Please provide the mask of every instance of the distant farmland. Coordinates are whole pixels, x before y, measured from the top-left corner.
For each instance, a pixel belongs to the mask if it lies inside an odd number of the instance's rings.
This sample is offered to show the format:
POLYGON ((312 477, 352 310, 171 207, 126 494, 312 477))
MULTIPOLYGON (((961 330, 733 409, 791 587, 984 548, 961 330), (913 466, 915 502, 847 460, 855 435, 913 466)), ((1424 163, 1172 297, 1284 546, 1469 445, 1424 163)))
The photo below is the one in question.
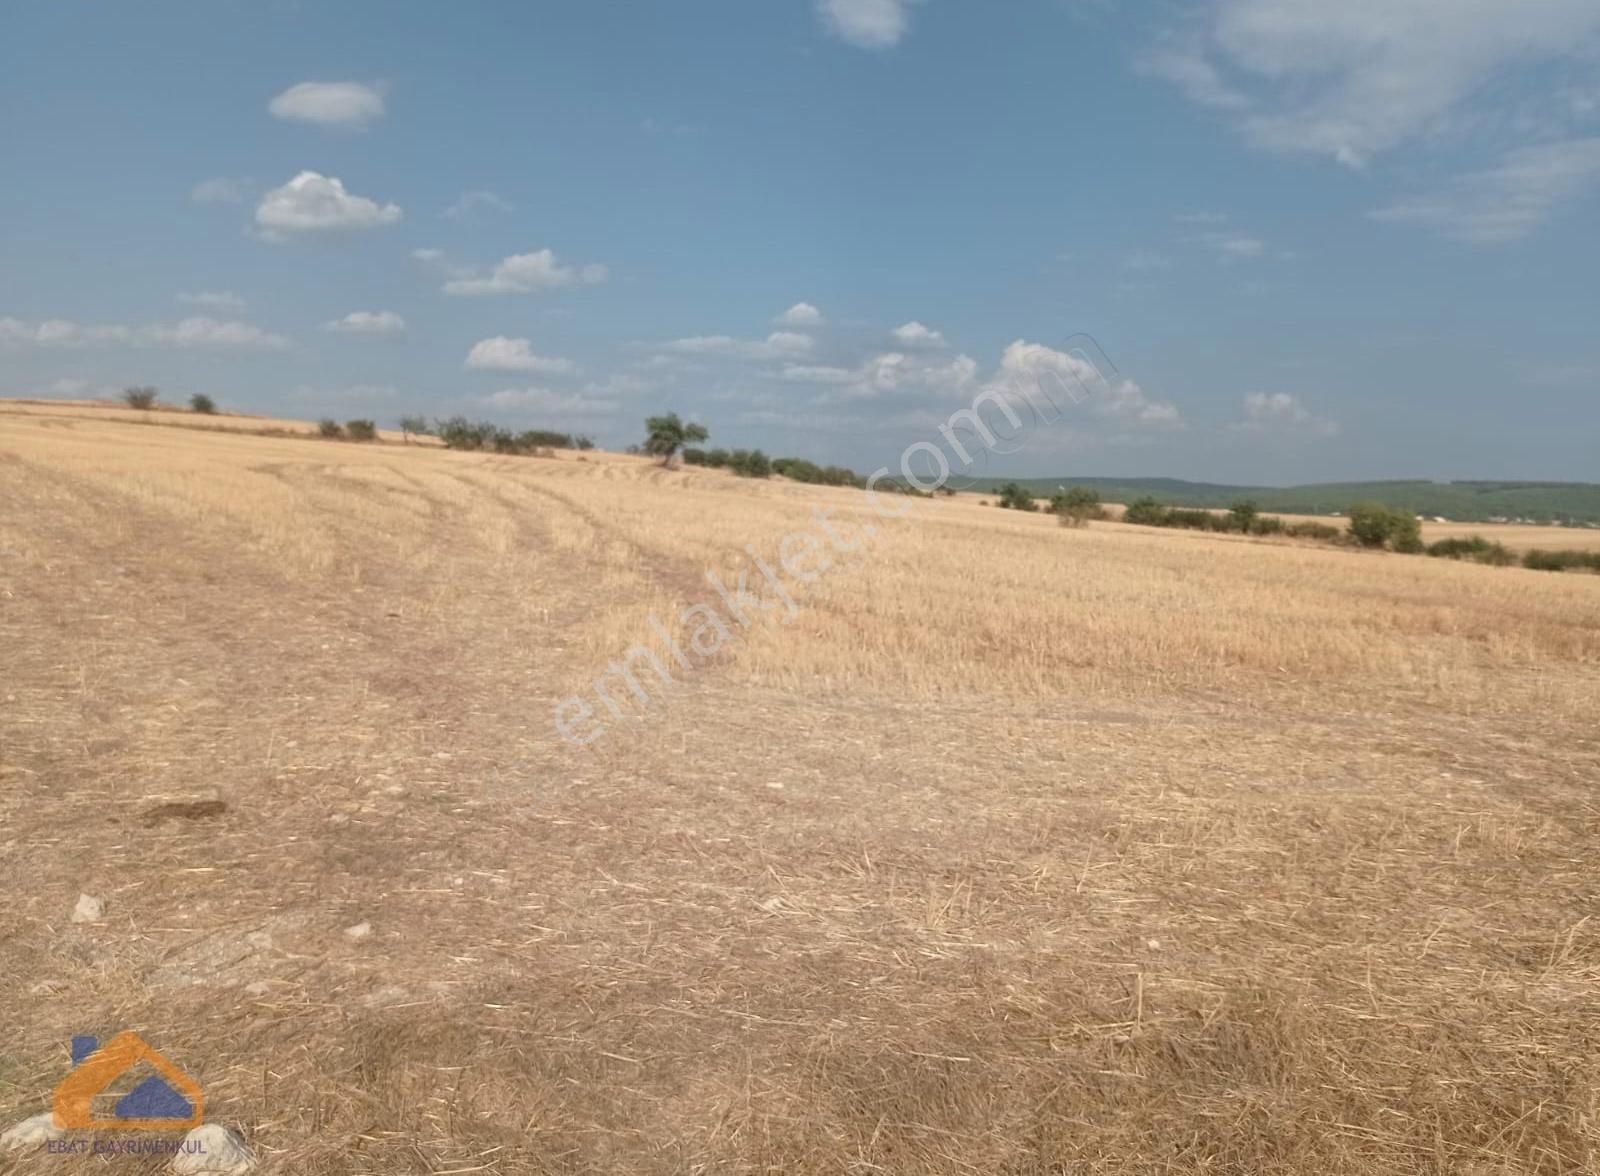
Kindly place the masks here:
MULTIPOLYGON (((1413 480, 1311 484, 1287 488, 1203 483, 1164 478, 1059 477, 1018 480, 1021 485, 1044 498, 1064 484, 1095 487, 1107 501, 1125 502, 1149 495, 1167 504, 1198 507, 1224 507, 1244 497, 1252 500, 1264 511, 1295 514, 1344 513, 1354 503, 1374 500, 1430 517, 1439 516, 1455 521, 1486 522, 1497 518, 1543 522, 1600 523, 1600 484, 1582 483, 1478 481, 1444 482, 1413 480)), ((991 491, 1001 483, 999 479, 974 488, 991 491)))

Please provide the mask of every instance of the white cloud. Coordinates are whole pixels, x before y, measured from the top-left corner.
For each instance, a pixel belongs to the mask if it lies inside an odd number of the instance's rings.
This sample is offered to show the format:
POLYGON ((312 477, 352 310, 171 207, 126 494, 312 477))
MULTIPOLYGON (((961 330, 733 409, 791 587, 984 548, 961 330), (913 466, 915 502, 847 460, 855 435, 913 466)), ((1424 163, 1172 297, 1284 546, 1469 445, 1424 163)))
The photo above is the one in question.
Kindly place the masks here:
POLYGON ((1123 268, 1133 273, 1152 273, 1166 270, 1171 267, 1171 260, 1157 252, 1140 249, 1131 253, 1123 260, 1123 268))
POLYGON ((893 335, 901 345, 910 348, 941 348, 946 346, 946 340, 940 332, 932 329, 917 321, 910 321, 894 329, 893 335))
POLYGON ((1016 406, 1047 403, 1063 413, 1077 405, 1094 415, 1129 425, 1154 428, 1182 427, 1182 417, 1175 404, 1150 398, 1137 383, 1113 371, 1102 371, 1082 351, 1063 351, 1018 339, 1006 348, 996 373, 987 386, 1007 396, 1016 406))
POLYGON ((910 6, 920 0, 817 0, 817 10, 824 24, 834 35, 854 46, 866 49, 888 49, 898 44, 909 29, 910 6))
POLYGON ((0 345, 64 349, 107 346, 281 350, 291 345, 287 339, 251 324, 198 316, 183 319, 176 323, 133 326, 114 324, 81 324, 73 321, 56 319, 32 324, 12 318, 0 318, 0 345))
POLYGON ((403 213, 397 204, 384 204, 347 192, 341 180, 307 170, 300 173, 287 183, 265 194, 255 213, 255 221, 264 239, 279 241, 298 235, 326 234, 370 229, 395 224, 403 213))
POLYGON ((483 210, 499 212, 510 212, 514 207, 505 199, 492 191, 484 190, 472 190, 464 193, 444 211, 443 215, 447 218, 457 220, 469 218, 473 213, 483 210))
POLYGON ((487 407, 531 413, 569 420, 577 420, 601 418, 614 414, 620 406, 615 400, 574 393, 560 393, 540 387, 528 387, 517 389, 506 389, 478 398, 478 403, 487 407))
POLYGON ((962 353, 951 358, 929 356, 925 347, 921 353, 896 351, 874 354, 853 368, 830 365, 789 364, 775 374, 785 382, 826 385, 818 401, 825 404, 876 399, 889 396, 930 395, 943 399, 975 387, 978 370, 976 362, 962 353))
POLYGON ((1234 259, 1246 259, 1259 257, 1265 252, 1266 246, 1264 241, 1241 233, 1227 232, 1211 232, 1203 234, 1198 238, 1199 242, 1214 250, 1225 258, 1234 259))
POLYGON ((806 355, 813 350, 815 342, 811 336, 798 332, 779 331, 771 333, 765 340, 742 340, 727 336, 704 336, 679 339, 665 345, 665 350, 681 354, 704 355, 725 355, 760 360, 781 359, 806 355))
POLYGON ((1312 413, 1296 395, 1282 392, 1274 393, 1253 392, 1244 397, 1245 419, 1230 426, 1234 430, 1255 433, 1297 433, 1328 437, 1336 435, 1340 430, 1336 422, 1312 413))
MULTIPOLYGON (((443 287, 445 294, 462 296, 533 293, 577 283, 598 284, 607 280, 608 271, 605 265, 591 264, 579 268, 561 263, 549 248, 533 252, 510 256, 497 263, 486 276, 469 269, 448 280, 443 287)), ((440 255, 423 259, 438 264, 443 259, 440 255)))
POLYGON ((180 293, 177 297, 180 302, 220 310, 230 311, 236 313, 243 310, 246 304, 244 299, 230 292, 214 292, 180 293))
POLYGON ((791 364, 781 370, 781 378, 788 382, 845 385, 857 382, 861 377, 861 370, 822 365, 797 365, 791 364))
POLYGON ((1144 62, 1146 69, 1179 85, 1191 100, 1227 112, 1251 142, 1274 151, 1319 153, 1354 167, 1407 141, 1455 126, 1488 86, 1516 69, 1530 70, 1570 60, 1581 62, 1594 52, 1600 28, 1600 6, 1589 0, 1356 0, 1337 4, 1314 0, 1215 0, 1200 10, 1199 24, 1161 44, 1144 62))
POLYGON ((540 356, 532 352, 530 340, 523 338, 510 338, 499 336, 481 340, 471 348, 464 364, 466 369, 509 372, 529 372, 547 374, 567 374, 577 371, 576 365, 569 359, 540 356))
POLYGON ((254 185, 253 181, 248 179, 217 177, 198 182, 191 190, 191 199, 197 203, 240 203, 247 199, 254 185))
POLYGON ((824 319, 818 308, 808 302, 798 302, 781 314, 775 317, 773 321, 776 325, 795 327, 815 327, 823 325, 824 319))
POLYGON ((269 104, 269 111, 278 118, 327 126, 362 129, 386 113, 382 87, 353 82, 320 83, 304 82, 293 86, 273 98, 269 104))
POLYGON ((337 333, 367 336, 394 336, 404 333, 406 325, 402 316, 394 311, 355 311, 325 324, 325 329, 337 333))
POLYGON ((1473 243, 1492 244, 1523 237, 1543 222, 1562 204, 1569 202, 1600 178, 1600 136, 1538 145, 1512 151, 1494 168, 1460 177, 1444 190, 1430 196, 1402 201, 1369 214, 1376 220, 1422 224, 1450 236, 1473 243))

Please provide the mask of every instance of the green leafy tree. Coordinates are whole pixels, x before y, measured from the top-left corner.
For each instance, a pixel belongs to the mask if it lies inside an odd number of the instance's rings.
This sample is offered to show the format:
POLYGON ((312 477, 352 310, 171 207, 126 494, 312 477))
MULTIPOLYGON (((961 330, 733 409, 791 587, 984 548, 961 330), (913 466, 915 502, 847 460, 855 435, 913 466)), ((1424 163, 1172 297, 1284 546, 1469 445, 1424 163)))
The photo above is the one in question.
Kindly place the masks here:
POLYGON ((142 410, 149 410, 153 408, 157 399, 158 391, 154 386, 134 386, 124 389, 123 400, 132 408, 142 410))
POLYGON ((707 441, 710 434, 705 426, 692 422, 685 424, 675 412, 646 419, 647 438, 642 448, 646 454, 660 458, 662 466, 670 466, 678 451, 687 444, 707 441))
POLYGON ((193 412, 204 415, 212 415, 217 411, 215 403, 211 397, 202 393, 196 393, 190 397, 190 407, 193 412))
POLYGON ((355 441, 368 442, 377 440, 377 430, 375 422, 369 419, 352 419, 346 423, 345 430, 349 439, 355 441))
POLYGON ((1091 488, 1079 486, 1061 490, 1050 500, 1050 511, 1055 514, 1062 525, 1076 528, 1084 526, 1091 520, 1105 517, 1099 493, 1091 488))
POLYGON ((1233 504, 1228 510, 1234 527, 1241 532, 1248 534, 1254 529, 1259 515, 1259 509, 1254 501, 1242 500, 1233 504))
POLYGON ((1153 497, 1146 496, 1137 499, 1127 506, 1122 521, 1133 524, 1151 526, 1161 526, 1166 525, 1169 509, 1153 497))
POLYGON ((1408 511, 1395 510, 1380 503, 1366 502, 1351 506, 1349 517, 1349 533, 1362 546, 1375 549, 1389 547, 1394 551, 1414 554, 1424 550, 1420 532, 1420 523, 1416 516, 1408 511))
POLYGON ((998 504, 1002 509, 1011 509, 1021 511, 1035 511, 1039 508, 1032 495, 1016 482, 1010 482, 1000 488, 998 504))
POLYGON ((404 440, 408 443, 411 436, 422 436, 430 434, 430 428, 426 418, 419 416, 408 416, 400 418, 398 423, 404 440))

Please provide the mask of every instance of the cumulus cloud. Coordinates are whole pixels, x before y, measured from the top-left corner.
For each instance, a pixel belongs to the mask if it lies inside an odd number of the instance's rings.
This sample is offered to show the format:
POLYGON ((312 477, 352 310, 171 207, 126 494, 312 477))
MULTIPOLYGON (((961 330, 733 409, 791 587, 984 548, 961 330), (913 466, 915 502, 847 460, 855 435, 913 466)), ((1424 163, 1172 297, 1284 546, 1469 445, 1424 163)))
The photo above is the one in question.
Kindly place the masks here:
POLYGON ((978 369, 976 362, 964 354, 948 358, 930 356, 925 348, 922 353, 911 351, 889 351, 871 355, 854 367, 820 364, 786 364, 773 375, 785 382, 823 386, 818 402, 827 404, 878 399, 891 396, 931 396, 941 399, 975 388, 978 369))
POLYGON ((481 340, 470 349, 464 364, 466 369, 507 372, 527 372, 547 374, 567 374, 577 371, 576 365, 569 359, 542 356, 535 354, 528 339, 498 336, 481 340))
POLYGON ((1253 433, 1297 433, 1315 436, 1335 436, 1339 431, 1339 425, 1332 420, 1316 415, 1296 395, 1283 392, 1273 393, 1253 392, 1244 397, 1244 419, 1231 426, 1234 430, 1253 433))
POLYGON ((472 190, 464 193, 444 211, 443 216, 453 220, 469 219, 473 214, 481 211, 508 212, 513 211, 513 205, 493 191, 483 190, 472 190))
POLYGON ((823 24, 831 33, 847 43, 859 48, 878 50, 892 48, 902 40, 909 28, 911 6, 920 0, 817 0, 816 7, 823 24))
POLYGON ((355 82, 304 82, 293 86, 274 97, 269 104, 269 112, 281 119, 305 122, 323 126, 362 129, 386 113, 382 87, 355 82))
POLYGON ((1410 140, 1452 128, 1493 80, 1546 66, 1543 77, 1562 77, 1548 66, 1589 58, 1600 34, 1600 7, 1588 0, 1525 0, 1521 3, 1463 3, 1459 0, 1390 0, 1384 3, 1317 3, 1310 0, 1217 0, 1200 11, 1199 24, 1162 42, 1144 59, 1144 68, 1178 85, 1191 100, 1226 113, 1252 142, 1267 149, 1321 154, 1355 167, 1410 140))
POLYGON ((366 336, 394 336, 404 333, 406 325, 402 316, 394 311, 355 311, 325 324, 325 329, 337 333, 366 336))
POLYGON ((818 308, 808 302, 798 302, 781 314, 775 317, 773 321, 775 325, 807 328, 821 326, 825 320, 818 308))
POLYGON ((323 235, 372 229, 397 223, 402 217, 401 207, 392 203, 383 204, 348 192, 340 179, 307 170, 300 173, 287 183, 266 193, 256 210, 255 221, 261 235, 268 240, 280 241, 299 236, 323 235))
POLYGON ((177 296, 179 301, 188 304, 237 313, 245 308, 245 300, 230 292, 223 291, 219 292, 207 292, 181 293, 177 296))
POLYGON ((987 386, 1016 403, 1052 406, 1063 413, 1076 405, 1092 415, 1136 427, 1173 428, 1182 426, 1181 414, 1174 404, 1149 397, 1137 383, 1098 365, 1082 350, 1063 351, 1018 339, 1006 347, 997 371, 987 386))
POLYGON ((12 318, 0 318, 0 346, 75 349, 100 346, 169 347, 184 349, 205 349, 281 350, 289 346, 288 339, 251 324, 198 316, 183 319, 176 323, 133 326, 116 324, 83 324, 68 320, 55 319, 32 323, 12 318))
POLYGON ((191 190, 191 199, 196 203, 206 204, 217 203, 240 203, 248 198, 254 186, 253 181, 239 178, 217 177, 199 181, 191 190))
MULTIPOLYGON (((607 267, 600 264, 585 265, 581 268, 559 262, 552 250, 546 248, 533 252, 509 256, 498 263, 486 274, 471 269, 459 270, 443 287, 445 294, 464 296, 534 293, 578 283, 601 284, 609 277, 607 267)), ((424 260, 431 264, 443 264, 442 254, 424 260)))
POLYGON ((1457 178, 1440 192, 1399 202, 1370 213, 1375 220, 1423 225, 1448 236, 1476 244, 1496 244, 1523 237, 1600 178, 1600 136, 1542 144, 1513 150, 1496 167, 1457 178))
POLYGON ((893 334, 896 340, 903 346, 909 348, 943 348, 947 342, 939 331, 931 329, 918 321, 910 321, 894 329, 893 334))

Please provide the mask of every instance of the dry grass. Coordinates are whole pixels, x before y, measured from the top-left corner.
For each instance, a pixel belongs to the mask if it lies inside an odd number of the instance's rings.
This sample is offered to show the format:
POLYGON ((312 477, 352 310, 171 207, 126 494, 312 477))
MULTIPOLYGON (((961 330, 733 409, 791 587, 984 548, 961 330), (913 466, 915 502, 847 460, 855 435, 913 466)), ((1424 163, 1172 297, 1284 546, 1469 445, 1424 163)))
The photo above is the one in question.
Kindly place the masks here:
MULTIPOLYGON (((766 558, 821 505, 859 512, 860 496, 589 454, 537 460, 169 429, 0 411, 0 864, 10 901, 0 915, 0 964, 14 1029, 0 1049, 0 1111, 7 1122, 42 1107, 74 1033, 139 1028, 205 1084, 212 1118, 240 1126, 274 1173, 1594 1172, 1600 1152, 1600 925, 1594 924, 1600 580, 1103 524, 1079 532, 955 499, 893 524, 806 589, 793 624, 753 633, 584 751, 555 736, 552 707, 690 602, 715 599, 701 577, 766 558), (79 890, 107 897, 104 924, 66 922, 79 890)), ((106 1162, 49 1157, 63 1172, 106 1162)))

